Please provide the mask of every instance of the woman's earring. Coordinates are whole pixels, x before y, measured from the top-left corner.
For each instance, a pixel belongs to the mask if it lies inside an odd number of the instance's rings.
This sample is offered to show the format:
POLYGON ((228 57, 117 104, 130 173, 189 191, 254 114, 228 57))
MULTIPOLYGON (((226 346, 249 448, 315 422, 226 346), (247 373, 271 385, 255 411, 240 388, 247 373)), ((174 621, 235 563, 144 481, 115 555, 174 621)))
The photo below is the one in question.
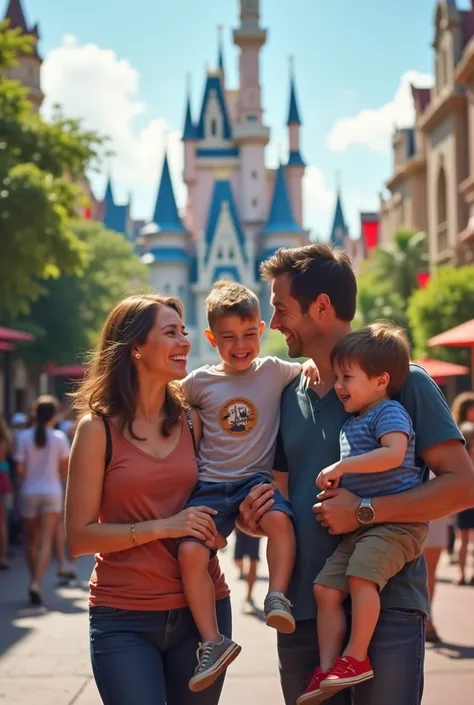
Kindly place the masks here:
POLYGON ((137 360, 141 358, 140 352, 139 354, 138 351, 135 355, 135 357, 137 360))

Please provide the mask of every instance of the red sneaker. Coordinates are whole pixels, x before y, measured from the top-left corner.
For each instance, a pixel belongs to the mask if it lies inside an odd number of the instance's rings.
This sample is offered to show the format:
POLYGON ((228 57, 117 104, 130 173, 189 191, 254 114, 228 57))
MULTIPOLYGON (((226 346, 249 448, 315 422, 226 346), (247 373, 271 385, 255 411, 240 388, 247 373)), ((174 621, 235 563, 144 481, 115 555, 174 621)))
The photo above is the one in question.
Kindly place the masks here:
POLYGON ((322 671, 320 667, 317 667, 313 673, 307 678, 307 690, 296 700, 296 705, 317 705, 332 696, 330 693, 326 693, 320 688, 321 681, 327 677, 328 673, 322 671))
POLYGON ((370 662, 368 658, 361 662, 349 656, 343 656, 336 659, 334 664, 320 684, 321 688, 325 691, 330 691, 332 695, 336 690, 340 690, 344 688, 357 685, 374 677, 374 674, 370 662))

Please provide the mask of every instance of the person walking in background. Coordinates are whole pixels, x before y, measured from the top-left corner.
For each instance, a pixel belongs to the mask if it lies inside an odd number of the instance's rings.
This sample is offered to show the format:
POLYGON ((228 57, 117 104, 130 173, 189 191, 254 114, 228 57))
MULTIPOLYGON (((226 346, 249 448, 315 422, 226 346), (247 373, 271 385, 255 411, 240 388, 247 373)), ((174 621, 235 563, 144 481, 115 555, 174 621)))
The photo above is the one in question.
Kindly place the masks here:
MULTIPOLYGON (((460 574, 458 584, 463 586, 467 584, 466 575, 466 571, 467 555, 471 533, 474 532, 474 507, 460 512, 457 516, 457 525, 460 542, 458 553, 458 562, 460 574)), ((466 392, 457 396, 453 404, 452 411, 454 419, 457 424, 460 428, 465 424, 474 423, 474 392, 466 392)), ((470 585, 474 585, 474 574, 470 581, 470 585)))
POLYGON ((69 443, 64 433, 54 429, 58 407, 58 401, 53 396, 40 396, 36 402, 34 426, 19 435, 15 456, 18 476, 20 480, 20 510, 23 521, 26 559, 30 575, 29 598, 31 606, 41 606, 43 602, 41 591, 41 582, 50 561, 53 542, 63 506, 63 493, 61 481, 67 474, 67 465, 69 453, 69 443))
POLYGON ((247 585, 247 592, 242 609, 244 614, 253 615, 256 610, 253 598, 253 591, 257 578, 257 569, 259 561, 260 538, 250 536, 236 528, 235 533, 234 561, 240 573, 239 578, 246 581, 247 585), (248 559, 246 570, 244 570, 244 559, 248 559))
POLYGON ((0 570, 5 570, 9 568, 8 561, 8 547, 9 543, 8 518, 8 510, 13 488, 10 478, 10 466, 7 458, 11 448, 11 436, 8 427, 4 418, 0 416, 0 570))
MULTIPOLYGON (((467 553, 470 541, 474 534, 474 507, 458 514, 458 524, 461 535, 461 544, 459 552, 459 561, 460 574, 459 585, 467 585, 466 573, 467 553)), ((468 420, 460 423, 460 429, 465 439, 468 452, 474 464, 474 421, 468 420)), ((469 584, 474 587, 474 569, 473 567, 469 584)))
MULTIPOLYGON (((72 555, 97 554, 90 582, 90 640, 93 672, 103 703, 116 705, 218 705, 224 676, 199 695, 190 692, 187 685, 194 671, 199 634, 186 601, 177 558, 176 538, 190 535, 213 544, 216 537, 215 511, 204 506, 184 509, 198 478, 195 450, 200 443, 200 424, 198 414, 188 408, 175 380, 184 379, 190 346, 183 322, 183 306, 177 298, 138 294, 115 305, 103 327, 91 366, 73 401, 80 418, 73 443, 66 495, 66 531, 72 555)), ((216 607, 219 631, 231 638, 231 609, 228 588, 216 557, 208 562, 208 569, 216 594, 216 607)))

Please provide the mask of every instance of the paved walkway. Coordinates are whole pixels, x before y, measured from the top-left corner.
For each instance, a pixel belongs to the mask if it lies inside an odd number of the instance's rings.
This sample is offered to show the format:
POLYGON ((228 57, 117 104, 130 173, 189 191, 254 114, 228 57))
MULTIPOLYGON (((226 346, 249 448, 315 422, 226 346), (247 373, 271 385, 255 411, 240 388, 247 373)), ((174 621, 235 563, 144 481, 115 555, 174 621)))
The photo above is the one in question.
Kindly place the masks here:
MULTIPOLYGON (((91 676, 87 640, 87 579, 91 563, 89 559, 80 560, 81 583, 75 587, 55 589, 50 602, 51 611, 42 615, 34 614, 23 608, 25 593, 25 574, 21 559, 16 558, 11 571, 0 574, 0 704, 11 705, 101 705, 91 676)), ((451 585, 456 570, 443 564, 436 604, 436 623, 445 642, 439 648, 428 647, 425 696, 422 705, 472 705, 474 689, 474 588, 451 585)), ((240 705, 247 702, 263 705, 281 705, 283 701, 278 682, 274 632, 264 627, 257 618, 240 615, 240 608, 244 595, 244 584, 235 579, 236 573, 228 551, 221 556, 224 569, 232 586, 234 609, 234 634, 243 647, 242 655, 229 669, 221 705, 240 705)), ((266 585, 262 579, 257 586, 257 602, 262 604, 266 585)), ((52 571, 44 594, 53 594, 54 575, 52 571)))

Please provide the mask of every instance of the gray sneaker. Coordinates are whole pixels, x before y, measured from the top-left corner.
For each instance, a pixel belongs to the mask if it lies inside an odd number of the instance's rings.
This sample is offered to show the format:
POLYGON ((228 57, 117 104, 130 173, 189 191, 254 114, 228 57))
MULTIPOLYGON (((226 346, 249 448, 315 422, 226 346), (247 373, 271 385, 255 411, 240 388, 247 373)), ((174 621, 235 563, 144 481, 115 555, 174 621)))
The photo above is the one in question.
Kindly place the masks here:
POLYGON ((223 636, 221 643, 208 642, 200 643, 197 652, 198 665, 193 676, 189 682, 189 689, 193 692, 197 692, 203 690, 211 685, 227 668, 230 664, 239 654, 241 650, 240 646, 227 637, 223 636))
POLYGON ((284 594, 279 592, 270 592, 265 599, 264 608, 265 621, 266 625, 276 629, 279 632, 285 634, 293 633, 295 629, 295 621, 291 613, 291 604, 284 594))

